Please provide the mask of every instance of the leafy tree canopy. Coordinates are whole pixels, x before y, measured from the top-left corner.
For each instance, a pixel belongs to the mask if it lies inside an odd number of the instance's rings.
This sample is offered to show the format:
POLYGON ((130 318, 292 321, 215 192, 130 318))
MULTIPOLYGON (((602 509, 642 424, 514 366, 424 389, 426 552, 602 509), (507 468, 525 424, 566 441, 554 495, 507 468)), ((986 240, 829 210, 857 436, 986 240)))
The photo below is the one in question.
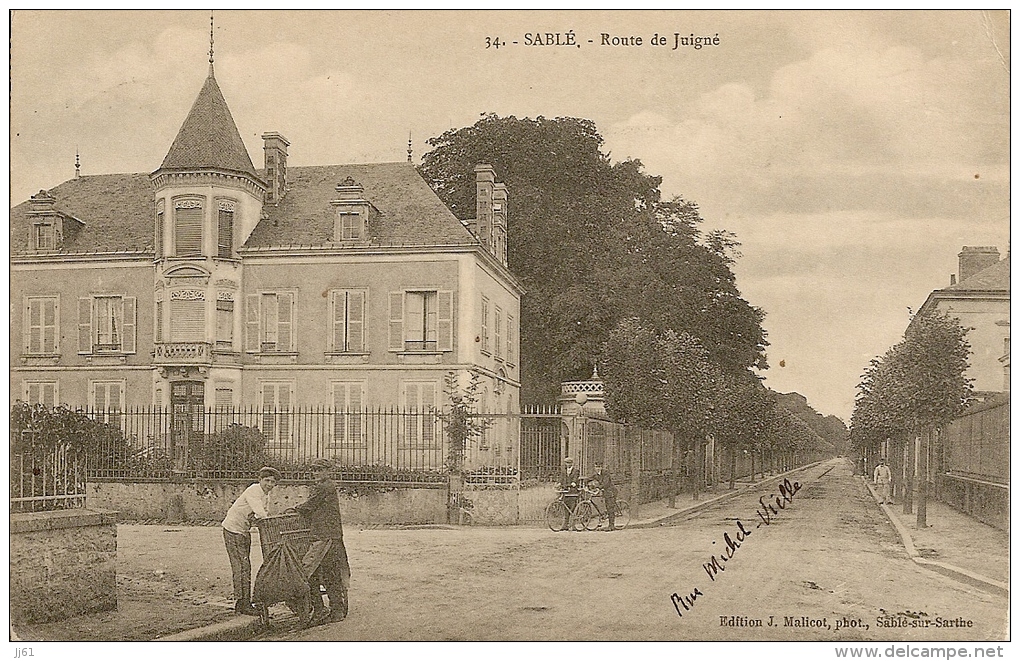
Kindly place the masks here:
POLYGON ((432 149, 422 158, 421 174, 461 220, 475 216, 475 164, 490 163, 509 190, 509 268, 526 289, 521 312, 522 401, 540 402, 556 397, 561 380, 588 378, 612 329, 625 317, 640 317, 645 325, 663 331, 670 330, 697 338, 711 359, 727 371, 765 367, 763 313, 741 298, 730 267, 739 244, 726 232, 701 233, 702 220, 697 205, 684 199, 662 200, 659 188, 661 178, 644 173, 639 160, 613 161, 601 150, 603 140, 592 121, 574 118, 515 118, 486 114, 472 126, 451 130, 428 141, 432 149))

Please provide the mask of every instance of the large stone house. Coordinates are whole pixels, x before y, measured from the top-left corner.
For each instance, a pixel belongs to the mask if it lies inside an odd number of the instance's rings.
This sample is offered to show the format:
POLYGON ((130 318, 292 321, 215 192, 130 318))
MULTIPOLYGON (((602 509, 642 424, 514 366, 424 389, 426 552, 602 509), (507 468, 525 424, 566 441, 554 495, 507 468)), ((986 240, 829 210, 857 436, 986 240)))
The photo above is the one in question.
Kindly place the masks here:
POLYGON ((1010 256, 1001 259, 997 248, 964 246, 959 254, 959 279, 952 275, 948 287, 932 291, 920 309, 919 313, 931 310, 945 312, 958 319, 964 328, 970 329, 967 335, 972 351, 967 376, 972 379, 976 397, 986 397, 1009 389, 1010 287, 1010 256))
POLYGON ((264 133, 264 168, 254 168, 210 66, 209 75, 160 166, 152 173, 76 176, 11 208, 11 397, 47 404, 64 403, 112 410, 151 405, 179 412, 219 407, 370 409, 381 407, 421 410, 442 406, 444 374, 480 374, 482 409, 517 412, 519 404, 519 329, 521 288, 507 268, 507 192, 490 166, 476 166, 477 218, 466 225, 453 216, 409 162, 288 167, 288 139, 276 132, 264 133))

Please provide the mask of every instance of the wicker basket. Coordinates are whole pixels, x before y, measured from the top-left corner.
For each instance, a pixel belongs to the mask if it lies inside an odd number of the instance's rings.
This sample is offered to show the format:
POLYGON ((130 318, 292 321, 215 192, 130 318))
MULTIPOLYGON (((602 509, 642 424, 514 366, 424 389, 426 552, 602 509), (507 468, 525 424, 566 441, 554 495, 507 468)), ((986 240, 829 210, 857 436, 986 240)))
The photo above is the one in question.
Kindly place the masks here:
POLYGON ((282 514, 255 520, 255 524, 259 531, 260 542, 263 554, 281 543, 285 538, 297 543, 302 551, 306 550, 311 541, 310 530, 302 517, 297 514, 282 514))

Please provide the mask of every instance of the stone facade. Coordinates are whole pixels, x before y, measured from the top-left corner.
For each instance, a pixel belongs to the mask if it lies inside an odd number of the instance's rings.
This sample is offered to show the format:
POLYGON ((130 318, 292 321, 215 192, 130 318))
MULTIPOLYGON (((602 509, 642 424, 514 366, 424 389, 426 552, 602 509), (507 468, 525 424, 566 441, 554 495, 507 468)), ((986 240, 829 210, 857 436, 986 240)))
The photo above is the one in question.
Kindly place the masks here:
POLYGON ((116 513, 91 509, 17 514, 11 514, 10 559, 10 600, 12 623, 36 623, 60 620, 86 613, 117 609, 116 564, 117 548, 116 513))

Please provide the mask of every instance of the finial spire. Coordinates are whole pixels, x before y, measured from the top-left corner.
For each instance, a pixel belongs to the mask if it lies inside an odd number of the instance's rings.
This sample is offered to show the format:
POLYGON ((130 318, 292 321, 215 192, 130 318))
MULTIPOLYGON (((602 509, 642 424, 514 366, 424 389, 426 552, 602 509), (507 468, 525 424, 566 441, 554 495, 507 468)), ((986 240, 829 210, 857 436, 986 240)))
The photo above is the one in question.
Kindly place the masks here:
POLYGON ((407 162, 412 163, 412 144, 411 131, 409 131, 408 145, 407 154, 407 162))
POLYGON ((79 151, 76 145, 75 169, 75 174, 74 178, 76 179, 80 178, 80 156, 79 151))
POLYGON ((211 77, 214 73, 213 65, 214 61, 214 19, 213 10, 210 13, 210 38, 209 61, 209 73, 211 77))

